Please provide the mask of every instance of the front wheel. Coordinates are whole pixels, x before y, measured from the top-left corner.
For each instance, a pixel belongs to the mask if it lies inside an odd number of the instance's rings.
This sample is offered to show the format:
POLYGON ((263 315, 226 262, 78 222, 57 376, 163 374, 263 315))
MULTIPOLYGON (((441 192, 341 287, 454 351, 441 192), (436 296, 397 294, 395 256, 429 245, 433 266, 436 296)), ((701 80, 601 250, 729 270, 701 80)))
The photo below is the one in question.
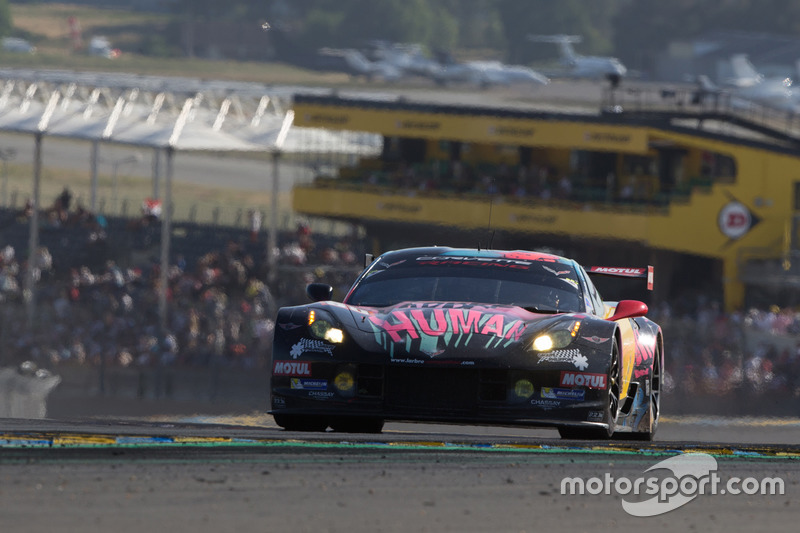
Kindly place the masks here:
POLYGON ((562 439, 593 440, 606 440, 611 438, 614 434, 616 426, 616 420, 619 407, 620 389, 621 385, 620 380, 620 361, 618 344, 615 338, 613 342, 607 379, 607 388, 608 392, 606 404, 604 412, 604 421, 607 427, 594 427, 566 426, 558 428, 559 434, 562 439))

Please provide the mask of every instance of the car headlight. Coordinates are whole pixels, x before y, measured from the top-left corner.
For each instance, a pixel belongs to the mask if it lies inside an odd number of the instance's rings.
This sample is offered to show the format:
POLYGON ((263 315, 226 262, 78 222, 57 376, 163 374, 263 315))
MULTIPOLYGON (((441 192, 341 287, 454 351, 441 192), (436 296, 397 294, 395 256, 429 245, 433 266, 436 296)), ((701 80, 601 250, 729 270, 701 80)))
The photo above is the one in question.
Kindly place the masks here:
POLYGON ((546 352, 551 350, 564 348, 571 344, 580 329, 581 321, 577 320, 569 322, 561 323, 542 334, 538 335, 533 341, 531 346, 533 350, 540 352, 546 352))
POLYGON ((334 327, 334 325, 328 320, 317 318, 317 314, 314 310, 310 310, 308 317, 308 329, 312 336, 336 344, 342 343, 344 339, 344 334, 342 329, 334 327))

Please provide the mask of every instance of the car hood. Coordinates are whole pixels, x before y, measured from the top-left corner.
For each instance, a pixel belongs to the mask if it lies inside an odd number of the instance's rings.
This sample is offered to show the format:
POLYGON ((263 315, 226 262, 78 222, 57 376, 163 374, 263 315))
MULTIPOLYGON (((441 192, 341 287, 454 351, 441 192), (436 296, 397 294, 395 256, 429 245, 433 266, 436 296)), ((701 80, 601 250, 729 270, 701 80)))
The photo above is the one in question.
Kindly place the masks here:
POLYGON ((524 341, 532 335, 559 320, 563 320, 566 315, 539 314, 530 312, 516 306, 476 304, 457 302, 403 302, 393 306, 377 308, 335 304, 341 314, 350 315, 341 317, 361 331, 373 334, 375 342, 383 349, 395 354, 421 355, 436 357, 447 353, 464 355, 465 351, 474 355, 500 352, 524 341))

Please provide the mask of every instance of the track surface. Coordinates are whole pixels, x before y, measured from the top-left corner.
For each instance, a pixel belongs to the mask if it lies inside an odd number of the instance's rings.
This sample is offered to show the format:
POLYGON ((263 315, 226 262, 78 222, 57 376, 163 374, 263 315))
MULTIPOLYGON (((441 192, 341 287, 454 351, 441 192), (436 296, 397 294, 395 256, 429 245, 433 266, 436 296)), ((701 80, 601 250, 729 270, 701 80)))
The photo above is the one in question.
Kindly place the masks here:
POLYGON ((800 512, 800 420, 681 419, 663 422, 656 443, 560 441, 552 430, 389 423, 382 434, 290 433, 276 428, 268 416, 153 418, 147 420, 39 421, 0 420, 0 530, 5 531, 46 531, 57 525, 59 531, 314 531, 593 531, 631 527, 665 531, 796 531, 800 512), (702 495, 675 511, 648 518, 636 518, 623 512, 620 495, 561 495, 560 488, 563 477, 642 477, 644 470, 673 455, 696 450, 716 456, 720 477, 781 477, 786 485, 784 495, 702 495), (722 444, 712 443, 717 434, 722 444))

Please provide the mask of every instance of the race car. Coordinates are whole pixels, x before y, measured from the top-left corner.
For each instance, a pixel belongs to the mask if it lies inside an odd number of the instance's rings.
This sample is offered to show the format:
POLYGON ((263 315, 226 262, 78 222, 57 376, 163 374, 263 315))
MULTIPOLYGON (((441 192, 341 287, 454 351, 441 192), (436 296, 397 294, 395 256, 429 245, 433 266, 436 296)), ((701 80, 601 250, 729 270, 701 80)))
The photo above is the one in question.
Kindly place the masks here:
MULTIPOLYGON (((358 277, 341 303, 332 300, 333 287, 318 282, 307 286, 307 292, 313 303, 279 309, 276 321, 271 368, 271 413, 278 425, 288 430, 309 431, 381 432, 385 420, 556 427, 562 438, 629 438, 651 440, 658 426, 663 365, 663 340, 661 328, 646 317, 647 305, 639 301, 604 302, 583 266, 571 259, 541 252, 420 247, 387 252, 372 261, 358 277)), ((652 270, 594 267, 594 273, 652 279, 652 270)))

